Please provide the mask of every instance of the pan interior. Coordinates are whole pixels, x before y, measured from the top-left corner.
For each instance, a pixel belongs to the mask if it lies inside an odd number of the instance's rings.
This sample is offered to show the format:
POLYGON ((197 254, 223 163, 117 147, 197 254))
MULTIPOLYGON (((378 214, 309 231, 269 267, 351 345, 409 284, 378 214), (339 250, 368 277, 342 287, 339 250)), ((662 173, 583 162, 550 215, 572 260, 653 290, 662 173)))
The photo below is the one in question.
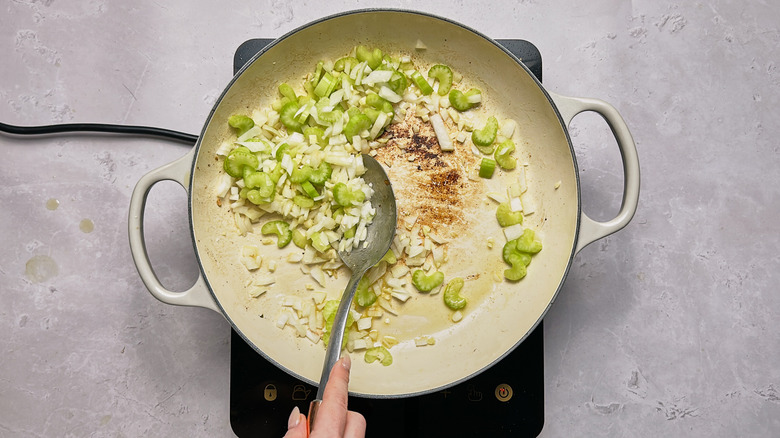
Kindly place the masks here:
MULTIPOLYGON (((403 342, 391 349, 395 363, 388 367, 364 362, 360 353, 354 353, 350 391, 367 396, 402 396, 432 391, 458 382, 478 372, 506 354, 534 328, 552 302, 566 274, 573 252, 579 212, 576 170, 570 143, 551 102, 530 73, 490 40, 455 23, 425 15, 400 11, 365 11, 325 19, 302 28, 277 41, 233 80, 206 123, 192 174, 191 205, 193 234, 202 272, 218 304, 238 332, 262 354, 296 376, 312 383, 318 379, 325 351, 321 341, 317 344, 275 326, 284 294, 309 295, 308 285, 314 282, 297 267, 282 268, 293 245, 280 250, 274 245, 264 245, 259 231, 241 237, 227 206, 217 206, 217 187, 223 170, 214 153, 231 134, 226 120, 233 114, 251 114, 251 110, 269 106, 277 96, 278 83, 300 84, 320 59, 339 59, 360 43, 386 52, 411 55, 417 64, 445 63, 464 76, 464 81, 482 90, 483 100, 479 112, 516 120, 520 137, 515 154, 519 164, 528 163, 527 172, 529 191, 536 204, 536 213, 526 216, 524 225, 537 231, 545 248, 533 258, 527 277, 516 283, 494 280, 507 267, 500 257, 505 238, 495 219, 495 205, 485 200, 484 192, 500 188, 508 182, 499 178, 484 181, 484 189, 465 202, 467 224, 451 230, 452 236, 446 268, 448 275, 468 278, 464 294, 470 300, 459 323, 450 322, 452 312, 441 303, 441 296, 415 296, 402 306, 402 316, 394 317, 389 331, 403 342), (239 261, 243 245, 258 245, 265 261, 279 260, 275 286, 259 298, 250 298, 245 288, 252 276, 239 261), (413 339, 424 334, 435 338, 435 345, 416 347, 413 339), (425 44, 426 50, 415 50, 419 40, 425 44), (496 242, 491 250, 486 243, 491 236, 496 242)), ((328 299, 339 299, 349 275, 345 271, 327 283, 328 299)), ((389 170, 393 184, 402 187, 408 179, 389 170)), ((384 317, 374 323, 381 328, 384 317)))

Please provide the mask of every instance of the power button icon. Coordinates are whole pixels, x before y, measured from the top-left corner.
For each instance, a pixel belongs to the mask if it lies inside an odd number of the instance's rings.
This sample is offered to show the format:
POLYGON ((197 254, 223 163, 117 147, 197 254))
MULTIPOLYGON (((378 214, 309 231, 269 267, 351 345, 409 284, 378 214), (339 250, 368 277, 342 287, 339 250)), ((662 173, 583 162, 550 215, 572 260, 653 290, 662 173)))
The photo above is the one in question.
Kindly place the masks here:
POLYGON ((502 402, 506 402, 510 400, 513 395, 513 391, 511 387, 507 384, 499 384, 495 390, 495 395, 498 400, 502 402))

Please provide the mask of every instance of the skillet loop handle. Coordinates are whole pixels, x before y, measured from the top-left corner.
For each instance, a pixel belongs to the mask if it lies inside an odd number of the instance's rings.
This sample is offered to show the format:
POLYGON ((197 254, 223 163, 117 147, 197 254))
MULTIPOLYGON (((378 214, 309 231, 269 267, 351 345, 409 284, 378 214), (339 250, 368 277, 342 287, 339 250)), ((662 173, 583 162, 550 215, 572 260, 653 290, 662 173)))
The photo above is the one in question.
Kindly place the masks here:
POLYGON ((585 111, 594 111, 604 118, 616 139, 622 158, 624 177, 623 197, 620 210, 614 219, 604 222, 596 221, 588 217, 585 213, 581 213, 580 226, 575 254, 589 244, 618 231, 626 226, 634 216, 638 204, 640 184, 640 170, 636 145, 625 121, 616 109, 608 103, 597 99, 568 97, 549 92, 567 128, 575 115, 585 111))
POLYGON ((162 302, 174 305, 202 307, 221 313, 207 288, 201 273, 194 285, 188 290, 181 292, 170 291, 163 286, 152 269, 145 243, 143 227, 143 221, 147 197, 152 186, 161 181, 168 180, 178 182, 189 194, 189 179, 190 167, 194 159, 195 147, 189 153, 173 162, 152 171, 143 176, 136 185, 131 196, 128 224, 128 230, 131 253, 137 269, 143 282, 152 295, 162 302))

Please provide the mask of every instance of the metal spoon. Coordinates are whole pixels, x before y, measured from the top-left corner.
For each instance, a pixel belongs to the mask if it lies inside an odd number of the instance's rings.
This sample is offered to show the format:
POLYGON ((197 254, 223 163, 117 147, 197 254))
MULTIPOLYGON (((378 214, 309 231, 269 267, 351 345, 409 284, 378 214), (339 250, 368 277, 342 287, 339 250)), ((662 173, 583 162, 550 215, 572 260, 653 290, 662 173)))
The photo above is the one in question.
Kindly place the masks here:
POLYGON ((370 202, 376 211, 373 221, 367 228, 367 236, 363 244, 349 251, 338 251, 339 255, 344 264, 352 271, 351 277, 343 294, 335 317, 331 332, 316 398, 310 405, 308 417, 309 431, 313 427, 317 410, 323 398, 324 390, 333 367, 340 357, 341 349, 348 313, 355 294, 358 283, 367 270, 379 262, 389 249, 395 234, 397 220, 396 203, 394 194, 388 177, 380 163, 370 156, 362 155, 364 167, 367 169, 362 178, 375 190, 370 202))

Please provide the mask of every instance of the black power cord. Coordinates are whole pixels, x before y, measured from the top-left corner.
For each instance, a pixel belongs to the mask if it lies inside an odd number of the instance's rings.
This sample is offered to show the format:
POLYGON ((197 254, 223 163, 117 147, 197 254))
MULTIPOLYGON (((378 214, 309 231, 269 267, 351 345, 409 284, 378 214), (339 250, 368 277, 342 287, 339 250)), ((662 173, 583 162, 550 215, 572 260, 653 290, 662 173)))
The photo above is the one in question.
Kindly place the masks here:
POLYGON ((0 132, 17 135, 40 135, 55 134, 77 132, 92 132, 116 134, 124 134, 162 138, 193 145, 197 142, 198 136, 161 128, 142 126, 87 123, 62 124, 33 126, 19 126, 7 124, 0 122, 0 132))

